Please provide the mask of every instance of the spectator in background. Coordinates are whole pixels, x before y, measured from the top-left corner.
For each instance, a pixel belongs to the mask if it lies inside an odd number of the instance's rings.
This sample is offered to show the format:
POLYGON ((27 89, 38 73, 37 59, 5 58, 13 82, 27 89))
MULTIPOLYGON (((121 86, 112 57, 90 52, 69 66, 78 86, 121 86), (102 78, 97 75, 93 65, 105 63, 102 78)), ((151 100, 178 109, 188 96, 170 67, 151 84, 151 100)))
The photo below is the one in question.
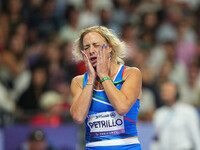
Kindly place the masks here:
POLYGON ((100 17, 94 8, 94 0, 84 0, 84 7, 82 11, 80 13, 79 25, 80 29, 82 29, 90 26, 99 25, 100 23, 100 17))
POLYGON ((47 70, 45 65, 39 63, 33 67, 32 70, 32 78, 30 84, 26 90, 21 95, 16 103, 17 107, 16 111, 17 113, 18 118, 19 116, 20 121, 26 121, 35 114, 39 112, 40 110, 39 103, 39 99, 42 94, 47 90, 47 81, 48 79, 47 74, 47 70))
POLYGON ((112 19, 112 13, 113 13, 111 8, 102 8, 100 11, 99 16, 100 14, 100 25, 103 26, 108 27, 106 28, 112 29, 115 33, 119 33, 121 31, 121 27, 117 24, 114 23, 112 19))
POLYGON ((34 32, 37 31, 40 39, 49 39, 53 37, 57 32, 59 28, 59 24, 58 17, 57 19, 54 15, 55 7, 55 0, 43 0, 41 6, 39 10, 39 13, 34 14, 31 19, 33 20, 29 20, 29 26, 34 32))
POLYGON ((172 150, 187 149, 200 150, 200 136, 199 119, 198 114, 195 108, 187 104, 178 101, 179 99, 178 88, 175 83, 168 81, 164 83, 163 83, 161 87, 161 97, 163 101, 166 105, 156 110, 155 114, 154 115, 153 123, 155 127, 155 135, 154 140, 151 146, 151 150, 172 150))
POLYGON ((78 70, 81 69, 75 61, 73 56, 72 53, 73 47, 73 43, 71 42, 67 42, 63 43, 60 47, 61 53, 61 65, 65 71, 66 73, 66 79, 65 84, 69 84, 74 76, 78 74, 78 70))
POLYGON ((188 71, 188 82, 186 86, 181 87, 181 93, 182 95, 181 100, 182 100, 187 103, 192 105, 199 109, 200 109, 200 74, 198 65, 196 63, 192 63, 189 68, 188 71))
POLYGON ((156 29, 158 25, 158 20, 156 12, 149 12, 145 13, 142 17, 142 19, 141 24, 139 28, 140 28, 140 34, 145 31, 152 32, 150 33, 155 34, 156 29))
POLYGON ((122 37, 121 35, 122 40, 126 43, 127 47, 127 56, 125 58, 125 62, 127 65, 134 66, 134 62, 137 52, 138 48, 137 50, 137 44, 135 44, 139 41, 137 41, 137 37, 138 33, 137 28, 134 24, 130 23, 126 23, 122 28, 122 37))
POLYGON ((152 120, 153 114, 156 108, 160 106, 160 101, 158 97, 158 92, 157 92, 155 84, 153 84, 153 75, 152 71, 149 67, 145 66, 142 66, 141 70, 142 78, 142 100, 140 104, 140 109, 138 118, 139 120, 148 121, 152 120))
POLYGON ((193 29, 191 28, 191 24, 188 20, 187 18, 179 23, 177 31, 178 31, 178 40, 176 46, 176 50, 177 60, 181 62, 188 68, 190 65, 192 58, 193 60, 196 54, 197 56, 197 44, 196 46, 197 40, 197 36, 193 29))
POLYGON ((31 131, 27 138, 27 139, 23 144, 19 146, 20 147, 16 149, 18 150, 54 150, 54 148, 48 144, 48 140, 47 142, 45 134, 42 130, 36 129, 32 131, 31 131))
POLYGON ((197 43, 197 54, 194 59, 194 60, 198 65, 199 69, 200 67, 200 38, 199 41, 197 43))
POLYGON ((134 2, 129 0, 113 0, 114 7, 113 12, 112 21, 113 19, 114 24, 116 24, 122 27, 124 24, 125 23, 130 22, 132 14, 135 12, 132 11, 132 7, 134 4, 134 2))
POLYGON ((61 41, 62 42, 73 42, 78 36, 80 30, 78 24, 79 26, 79 10, 74 7, 75 6, 69 5, 66 9, 64 16, 65 22, 64 26, 60 29, 59 34, 59 38, 61 41))
POLYGON ((169 6, 164 9, 166 11, 164 12, 165 16, 164 19, 160 24, 156 32, 156 38, 158 42, 175 41, 177 40, 178 35, 176 27, 179 22, 180 24, 180 22, 182 18, 182 12, 180 8, 175 5, 170 4, 170 6, 169 6))
POLYGON ((8 0, 6 4, 7 4, 6 9, 7 9, 6 11, 8 24, 9 36, 9 37, 13 35, 15 32, 16 26, 25 19, 25 17, 23 11, 23 1, 21 0, 8 0))
POLYGON ((49 78, 48 82, 48 86, 50 90, 55 90, 55 92, 61 83, 65 83, 66 84, 67 73, 66 71, 61 64, 61 60, 62 54, 61 56, 61 51, 56 43, 50 42, 52 43, 48 43, 46 48, 45 54, 43 59, 46 60, 46 61, 48 65, 48 78, 49 78))
POLYGON ((6 88, 7 88, 14 100, 16 100, 20 94, 24 91, 28 84, 30 80, 30 74, 27 70, 25 55, 26 51, 24 50, 26 49, 25 45, 25 41, 23 37, 19 34, 13 34, 8 44, 7 49, 5 49, 0 57, 1 61, 0 72, 0 80, 6 88))
MULTIPOLYGON (((42 112, 35 115, 30 119, 30 124, 35 126, 46 127, 56 127, 60 126, 63 121, 61 116, 65 113, 66 113, 66 111, 63 106, 65 102, 61 94, 58 93, 53 91, 48 91, 50 92, 44 92, 46 93, 42 94, 39 100, 39 105, 42 111, 42 112)), ((68 104, 68 108, 69 110, 69 106, 68 104)))
POLYGON ((0 29, 0 55, 7 44, 9 36, 9 29, 10 31, 9 26, 8 18, 6 13, 2 11, 3 9, 4 8, 0 8, 0 24, 1 22, 0 29))
POLYGON ((162 62, 159 62, 162 64, 160 70, 158 67, 159 74, 158 72, 157 77, 156 79, 158 84, 162 84, 163 81, 160 81, 164 79, 164 78, 168 80, 168 79, 173 81, 177 83, 180 87, 182 86, 186 86, 188 78, 188 73, 185 65, 179 61, 177 59, 176 54, 175 43, 170 41, 163 43, 164 49, 165 57, 164 57, 162 62))

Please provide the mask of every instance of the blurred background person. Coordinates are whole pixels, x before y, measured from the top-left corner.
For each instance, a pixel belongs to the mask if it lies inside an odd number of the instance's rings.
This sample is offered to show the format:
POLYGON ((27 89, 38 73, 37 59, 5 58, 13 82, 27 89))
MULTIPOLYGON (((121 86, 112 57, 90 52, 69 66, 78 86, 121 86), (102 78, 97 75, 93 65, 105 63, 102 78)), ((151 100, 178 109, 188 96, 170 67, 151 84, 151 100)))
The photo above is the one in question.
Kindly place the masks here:
POLYGON ((28 136, 26 141, 24 143, 23 142, 19 148, 16 149, 18 150, 53 150, 55 149, 51 146, 49 144, 46 138, 45 134, 42 130, 38 129, 34 129, 36 130, 31 131, 28 136))
POLYGON ((162 107, 158 109, 157 109, 154 115, 153 123, 155 127, 155 134, 152 145, 151 150, 171 150, 190 149, 199 150, 200 148, 200 132, 199 119, 197 111, 193 106, 184 103, 179 100, 179 95, 178 90, 179 90, 176 84, 172 82, 169 81, 165 82, 161 85, 161 97, 163 101, 166 105, 162 107))
POLYGON ((32 70, 32 76, 31 81, 29 85, 25 91, 23 92, 19 98, 16 103, 16 116, 18 117, 19 121, 25 121, 25 122, 29 120, 31 116, 37 113, 41 110, 39 106, 39 99, 43 92, 47 91, 47 69, 45 65, 41 64, 38 64, 34 66, 32 70))
POLYGON ((59 35, 58 35, 61 42, 73 42, 78 36, 80 30, 79 23, 79 18, 80 12, 76 7, 72 5, 68 5, 65 11, 64 16, 64 24, 61 28, 59 32, 59 35))
MULTIPOLYGON (((33 116, 30 120, 30 124, 35 126, 44 127, 54 127, 54 128, 59 126, 63 123, 63 119, 62 116, 64 116, 64 113, 67 113, 64 106, 66 106, 63 104, 67 103, 64 101, 64 99, 61 94, 58 93, 53 91, 48 91, 41 95, 39 102, 39 105, 42 111, 33 116)), ((70 104, 69 106, 68 104, 68 110, 69 108, 70 104)))

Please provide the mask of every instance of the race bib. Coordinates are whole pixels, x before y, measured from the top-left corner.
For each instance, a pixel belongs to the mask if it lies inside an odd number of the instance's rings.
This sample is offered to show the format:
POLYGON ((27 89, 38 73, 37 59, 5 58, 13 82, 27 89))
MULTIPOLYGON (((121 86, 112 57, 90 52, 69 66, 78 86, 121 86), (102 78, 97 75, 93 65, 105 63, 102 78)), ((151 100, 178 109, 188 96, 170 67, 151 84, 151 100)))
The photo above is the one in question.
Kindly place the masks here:
POLYGON ((125 132, 124 125, 124 121, 123 116, 121 116, 115 111, 107 111, 109 112, 104 112, 91 115, 89 115, 87 125, 89 126, 90 130, 91 137, 92 136, 98 136, 111 135, 115 135, 120 134, 125 132))

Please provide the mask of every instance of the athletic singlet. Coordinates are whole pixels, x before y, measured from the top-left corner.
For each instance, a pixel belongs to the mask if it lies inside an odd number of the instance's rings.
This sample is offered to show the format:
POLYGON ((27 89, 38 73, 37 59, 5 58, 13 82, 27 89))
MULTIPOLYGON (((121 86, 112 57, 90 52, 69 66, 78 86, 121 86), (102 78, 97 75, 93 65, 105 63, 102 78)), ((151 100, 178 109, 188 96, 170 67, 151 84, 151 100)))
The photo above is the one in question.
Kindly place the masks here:
MULTIPOLYGON (((140 104, 138 98, 127 114, 123 116, 120 116, 112 106, 108 99, 104 90, 95 90, 94 88, 93 92, 91 105, 86 119, 85 121, 86 131, 85 139, 87 145, 87 143, 103 141, 117 139, 121 139, 136 136, 138 135, 136 125, 140 104)), ((113 82, 115 84, 116 88, 120 90, 124 80, 122 79, 124 70, 125 70, 125 66, 124 65, 120 65, 118 72, 113 82)), ((88 80, 88 74, 87 71, 84 75, 83 82, 83 88, 85 87, 88 80)))

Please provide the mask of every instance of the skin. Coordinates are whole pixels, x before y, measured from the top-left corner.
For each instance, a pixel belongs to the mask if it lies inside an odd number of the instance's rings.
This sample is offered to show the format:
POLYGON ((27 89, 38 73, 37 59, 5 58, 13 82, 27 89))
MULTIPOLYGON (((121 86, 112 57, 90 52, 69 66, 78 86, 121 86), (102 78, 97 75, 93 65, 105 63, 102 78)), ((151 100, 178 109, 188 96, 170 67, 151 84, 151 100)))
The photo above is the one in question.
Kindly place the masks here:
POLYGON ((123 77, 125 80, 122 86, 121 90, 118 90, 112 82, 111 80, 106 80, 102 83, 100 82, 103 77, 109 77, 113 80, 118 70, 120 65, 113 63, 110 58, 110 54, 112 50, 112 46, 107 43, 103 37, 99 33, 95 32, 89 32, 84 36, 83 41, 83 48, 82 52, 86 68, 89 76, 87 84, 83 90, 82 80, 83 82, 83 75, 77 76, 72 80, 71 86, 72 98, 73 96, 70 112, 74 120, 78 123, 83 123, 87 116, 91 103, 93 88, 98 89, 104 89, 109 100, 112 105, 115 109, 119 115, 125 115, 130 109, 137 99, 141 99, 141 85, 142 81, 141 76, 141 72, 137 68, 129 67, 125 69, 123 77), (95 61, 90 59, 94 57, 98 58, 95 61))
POLYGON ((165 104, 171 107, 176 103, 176 99, 177 89, 176 85, 170 82, 168 82, 164 83, 161 87, 161 97, 165 104))

